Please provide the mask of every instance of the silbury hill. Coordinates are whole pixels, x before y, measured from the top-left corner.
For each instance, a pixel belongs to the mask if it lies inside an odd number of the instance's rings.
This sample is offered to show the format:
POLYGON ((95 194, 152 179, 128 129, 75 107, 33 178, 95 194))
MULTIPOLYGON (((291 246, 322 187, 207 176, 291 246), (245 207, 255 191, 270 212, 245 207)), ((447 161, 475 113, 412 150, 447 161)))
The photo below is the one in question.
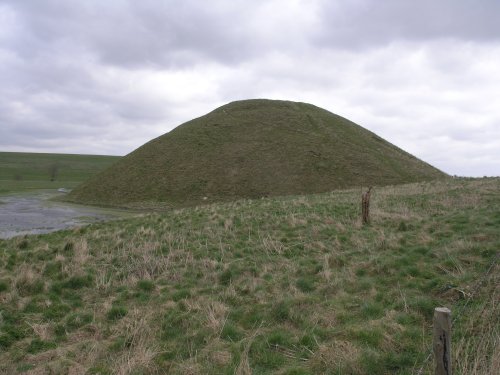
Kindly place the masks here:
POLYGON ((424 181, 444 177, 444 173, 386 141, 373 133, 342 117, 310 104, 287 101, 256 99, 229 103, 203 116, 184 123, 168 133, 152 140, 121 159, 115 164, 76 188, 66 199, 85 204, 140 207, 158 204, 171 207, 190 206, 205 203, 271 196, 318 193, 357 186, 397 184, 424 181))

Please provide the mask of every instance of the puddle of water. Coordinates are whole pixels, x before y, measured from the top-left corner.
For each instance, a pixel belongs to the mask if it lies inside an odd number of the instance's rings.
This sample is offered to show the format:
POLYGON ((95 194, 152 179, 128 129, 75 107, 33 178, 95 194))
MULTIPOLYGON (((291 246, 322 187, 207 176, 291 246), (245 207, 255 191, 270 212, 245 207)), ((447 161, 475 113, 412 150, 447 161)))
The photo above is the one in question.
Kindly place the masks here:
POLYGON ((0 197, 0 238, 9 238, 20 235, 45 233, 78 226, 94 222, 108 220, 128 216, 126 211, 119 210, 101 209, 93 207, 81 206, 51 201, 48 199, 62 194, 55 192, 42 192, 18 195, 10 195, 0 197))

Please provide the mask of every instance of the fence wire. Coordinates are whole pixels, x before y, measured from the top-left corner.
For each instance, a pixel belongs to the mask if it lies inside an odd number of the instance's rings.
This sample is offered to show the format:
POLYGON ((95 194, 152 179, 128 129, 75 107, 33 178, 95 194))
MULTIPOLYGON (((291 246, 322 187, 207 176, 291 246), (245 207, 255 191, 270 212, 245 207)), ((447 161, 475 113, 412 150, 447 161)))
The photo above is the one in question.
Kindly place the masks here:
MULTIPOLYGON (((467 299, 464 304, 463 304, 453 311, 452 327, 454 326, 457 320, 461 317, 468 306, 471 300, 475 297, 477 293, 483 285, 500 258, 500 252, 497 253, 493 260, 481 278, 477 281, 467 299)), ((422 375, 425 368, 432 356, 433 352, 433 348, 432 344, 431 344, 426 357, 423 361, 421 366, 415 374, 416 375, 422 375)))

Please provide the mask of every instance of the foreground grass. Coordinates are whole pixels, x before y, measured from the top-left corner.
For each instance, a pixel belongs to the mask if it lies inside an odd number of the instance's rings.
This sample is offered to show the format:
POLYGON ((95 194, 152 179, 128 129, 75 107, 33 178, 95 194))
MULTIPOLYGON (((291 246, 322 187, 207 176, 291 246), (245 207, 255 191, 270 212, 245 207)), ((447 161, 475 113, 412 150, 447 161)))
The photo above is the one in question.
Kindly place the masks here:
POLYGON ((431 322, 434 306, 449 306, 455 315, 453 349, 459 361, 454 364, 458 374, 497 374, 499 367, 499 332, 498 265, 488 271, 500 248, 500 179, 444 181, 374 189, 371 226, 361 227, 359 220, 360 189, 327 194, 245 201, 186 209, 49 234, 0 241, 0 370, 5 373, 178 374, 394 374, 431 373, 427 356, 431 340, 431 322))
POLYGON ((111 165, 120 158, 116 156, 86 155, 62 154, 32 153, 10 152, 0 152, 0 194, 37 190, 40 189, 51 189, 63 187, 68 188, 72 188, 91 177, 95 174, 111 165))

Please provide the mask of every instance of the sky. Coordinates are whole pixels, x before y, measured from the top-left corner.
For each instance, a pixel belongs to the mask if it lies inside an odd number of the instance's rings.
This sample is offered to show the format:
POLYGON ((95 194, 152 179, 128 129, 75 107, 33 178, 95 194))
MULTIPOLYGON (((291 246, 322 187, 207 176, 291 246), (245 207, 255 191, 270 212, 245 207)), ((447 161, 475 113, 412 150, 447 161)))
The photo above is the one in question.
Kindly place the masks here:
POLYGON ((193 118, 201 116, 222 105, 235 100, 255 98, 283 99, 311 103, 349 119, 451 175, 468 176, 500 176, 500 0, 210 0, 0 0, 0 151, 17 151, 125 155, 146 142, 193 118))

